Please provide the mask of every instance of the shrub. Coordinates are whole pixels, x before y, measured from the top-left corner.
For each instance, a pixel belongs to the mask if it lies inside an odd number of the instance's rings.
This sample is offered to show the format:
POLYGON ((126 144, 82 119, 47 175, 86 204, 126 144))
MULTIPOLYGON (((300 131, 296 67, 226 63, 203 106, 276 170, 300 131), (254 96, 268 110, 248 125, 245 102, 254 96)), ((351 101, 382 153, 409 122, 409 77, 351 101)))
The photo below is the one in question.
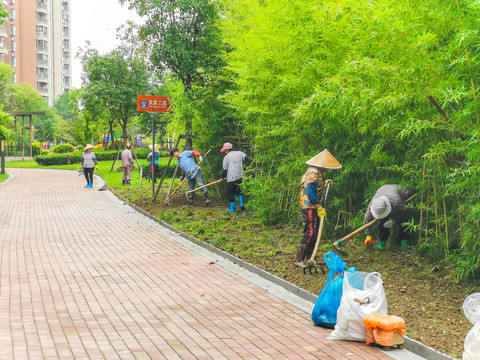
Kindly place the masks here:
POLYGON ((58 154, 40 155, 35 157, 35 161, 40 165, 46 166, 59 165, 64 165, 68 164, 68 160, 70 155, 70 163, 72 164, 81 163, 81 159, 82 157, 81 153, 76 152, 72 154, 58 154))
MULTIPOLYGON (((150 165, 147 163, 143 164, 140 164, 140 166, 143 170, 142 171, 143 177, 149 179, 150 177, 150 165)), ((166 167, 166 165, 159 165, 159 166, 156 173, 156 177, 157 179, 162 178, 166 167)), ((172 162, 167 172, 166 177, 172 177, 174 173, 176 167, 176 163, 172 162)), ((177 171, 177 175, 180 175, 180 171, 177 171)))
POLYGON ((48 150, 41 150, 40 155, 50 155, 50 151, 48 150))
POLYGON ((74 149, 73 145, 69 144, 59 144, 61 145, 57 145, 53 150, 53 153, 60 154, 62 154, 72 152, 74 151, 74 149))
POLYGON ((32 153, 33 157, 40 155, 41 151, 41 147, 39 142, 36 142, 32 143, 32 153))

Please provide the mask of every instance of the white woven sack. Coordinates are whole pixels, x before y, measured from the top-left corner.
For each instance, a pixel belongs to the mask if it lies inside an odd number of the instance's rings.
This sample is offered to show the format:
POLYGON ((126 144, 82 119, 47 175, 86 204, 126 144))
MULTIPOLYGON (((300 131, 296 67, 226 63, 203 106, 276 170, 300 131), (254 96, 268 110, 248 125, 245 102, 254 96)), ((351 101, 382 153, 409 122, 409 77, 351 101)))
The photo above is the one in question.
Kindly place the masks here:
POLYGON ((467 297, 463 304, 463 308, 465 315, 474 326, 469 332, 466 337, 464 343, 464 352, 461 360, 480 360, 480 293, 476 293, 467 297))
POLYGON ((387 302, 383 286, 383 282, 379 273, 375 272, 371 273, 361 272, 357 272, 350 273, 344 272, 343 292, 339 308, 337 312, 337 323, 334 330, 328 337, 329 339, 338 340, 366 341, 367 329, 363 322, 363 318, 374 313, 387 314, 387 302))

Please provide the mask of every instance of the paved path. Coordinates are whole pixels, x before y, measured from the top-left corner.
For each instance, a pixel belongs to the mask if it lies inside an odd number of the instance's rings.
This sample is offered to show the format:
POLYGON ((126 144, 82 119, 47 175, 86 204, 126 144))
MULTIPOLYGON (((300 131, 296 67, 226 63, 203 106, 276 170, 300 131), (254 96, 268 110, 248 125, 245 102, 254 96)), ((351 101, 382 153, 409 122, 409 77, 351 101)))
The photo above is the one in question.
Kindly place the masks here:
POLYGON ((337 342, 326 339, 329 331, 313 325, 308 314, 191 250, 175 241, 175 235, 122 203, 109 193, 83 188, 84 180, 72 171, 29 169, 8 169, 14 176, 13 180, 0 186, 0 359, 261 359, 391 359, 375 349, 359 343, 337 342))

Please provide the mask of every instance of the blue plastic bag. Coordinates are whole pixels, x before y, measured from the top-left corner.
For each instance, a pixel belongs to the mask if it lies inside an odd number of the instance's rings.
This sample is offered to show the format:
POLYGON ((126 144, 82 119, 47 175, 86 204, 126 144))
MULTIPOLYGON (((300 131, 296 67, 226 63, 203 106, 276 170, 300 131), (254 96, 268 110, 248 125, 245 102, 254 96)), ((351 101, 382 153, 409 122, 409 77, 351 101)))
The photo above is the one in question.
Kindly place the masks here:
MULTIPOLYGON (((322 290, 317 300, 311 315, 311 318, 315 325, 333 329, 337 321, 337 311, 340 305, 343 289, 343 276, 347 263, 342 260, 341 257, 333 252, 327 252, 323 258, 328 268, 330 269, 326 280, 326 285, 322 290)), ((347 272, 355 272, 356 268, 349 268, 347 272)))

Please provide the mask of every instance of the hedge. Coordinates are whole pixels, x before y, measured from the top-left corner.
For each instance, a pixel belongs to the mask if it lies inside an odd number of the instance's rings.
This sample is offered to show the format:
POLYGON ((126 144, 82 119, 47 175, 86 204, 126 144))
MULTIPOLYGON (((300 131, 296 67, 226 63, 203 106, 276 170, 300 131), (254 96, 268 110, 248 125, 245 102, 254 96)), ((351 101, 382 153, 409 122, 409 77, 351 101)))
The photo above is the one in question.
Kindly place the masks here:
MULTIPOLYGON (((72 152, 68 154, 58 154, 40 155, 35 157, 35 161, 40 165, 46 166, 59 165, 63 165, 68 164, 68 156, 70 156, 70 163, 73 164, 77 163, 81 163, 82 152, 78 151, 76 152, 72 152)), ((115 159, 117 152, 116 150, 110 150, 106 151, 102 150, 93 151, 95 154, 98 161, 112 161, 115 159)), ((146 159, 151 150, 147 148, 148 149, 136 149, 134 150, 136 157, 140 160, 146 159)), ((160 156, 170 156, 168 151, 160 151, 160 156)), ((121 152, 119 155, 119 161, 121 161, 121 152)), ((173 174, 173 171, 170 173, 173 174)))

